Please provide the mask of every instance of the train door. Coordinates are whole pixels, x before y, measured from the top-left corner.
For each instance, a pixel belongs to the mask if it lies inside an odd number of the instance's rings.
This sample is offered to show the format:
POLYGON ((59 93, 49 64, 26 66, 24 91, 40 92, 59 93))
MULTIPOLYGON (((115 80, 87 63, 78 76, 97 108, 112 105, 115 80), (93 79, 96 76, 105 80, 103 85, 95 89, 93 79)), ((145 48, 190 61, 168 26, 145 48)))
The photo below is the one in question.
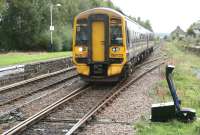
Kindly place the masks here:
POLYGON ((92 22, 92 61, 95 62, 104 62, 105 60, 105 23, 102 21, 96 21, 92 22))
POLYGON ((89 15, 88 21, 89 25, 89 57, 91 64, 100 63, 105 64, 106 61, 108 61, 109 47, 109 18, 107 15, 103 14, 94 14, 90 16, 89 15))
POLYGON ((94 14, 90 16, 89 17, 89 40, 89 55, 90 75, 93 76, 106 76, 107 74, 108 63, 109 45, 109 18, 107 15, 103 14, 94 14))

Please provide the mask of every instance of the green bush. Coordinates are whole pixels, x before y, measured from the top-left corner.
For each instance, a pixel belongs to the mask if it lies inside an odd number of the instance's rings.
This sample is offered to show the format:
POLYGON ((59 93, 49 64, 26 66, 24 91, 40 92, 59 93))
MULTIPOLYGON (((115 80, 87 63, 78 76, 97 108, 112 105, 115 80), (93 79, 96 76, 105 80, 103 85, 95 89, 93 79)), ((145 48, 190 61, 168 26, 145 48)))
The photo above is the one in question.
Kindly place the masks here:
POLYGON ((66 31, 64 35, 63 33, 64 37, 63 38, 65 39, 63 45, 63 51, 71 51, 72 47, 72 29, 71 25, 67 25, 67 27, 63 29, 66 29, 62 31, 66 31))
MULTIPOLYGON (((34 51, 52 51, 71 50, 72 38, 72 30, 71 26, 74 16, 83 11, 91 8, 98 7, 108 7, 117 9, 111 1, 97 0, 50 0, 52 1, 46 0, 10 0, 8 4, 5 0, 1 0, 0 3, 0 38, 1 36, 0 45, 0 50, 5 50, 34 51), (53 11, 53 25, 55 26, 55 30, 53 33, 53 41, 54 39, 53 49, 50 45, 50 33, 49 29, 50 21, 50 5, 52 4, 57 5, 55 4, 59 3, 63 6, 59 7, 54 6, 53 11)), ((149 20, 145 24, 150 25, 149 20)))
POLYGON ((53 51, 62 51, 62 45, 63 47, 62 42, 62 38, 60 36, 56 35, 54 36, 53 37, 53 51))
POLYGON ((48 47, 50 46, 48 46, 50 42, 50 32, 48 31, 46 31, 42 33, 38 36, 37 43, 41 50, 48 50, 48 47))

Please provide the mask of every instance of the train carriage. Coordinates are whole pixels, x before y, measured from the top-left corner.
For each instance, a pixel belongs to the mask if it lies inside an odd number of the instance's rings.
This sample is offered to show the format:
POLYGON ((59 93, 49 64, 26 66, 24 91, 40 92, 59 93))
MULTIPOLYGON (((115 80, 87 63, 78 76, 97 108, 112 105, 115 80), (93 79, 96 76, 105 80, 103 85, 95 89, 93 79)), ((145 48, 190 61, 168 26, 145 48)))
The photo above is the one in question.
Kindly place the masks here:
POLYGON ((83 12, 76 16, 74 20, 73 37, 73 61, 76 67, 78 72, 82 78, 86 81, 93 82, 118 81, 122 77, 128 75, 133 69, 133 65, 144 58, 153 51, 153 33, 138 24, 121 13, 112 9, 108 8, 95 8, 83 12))

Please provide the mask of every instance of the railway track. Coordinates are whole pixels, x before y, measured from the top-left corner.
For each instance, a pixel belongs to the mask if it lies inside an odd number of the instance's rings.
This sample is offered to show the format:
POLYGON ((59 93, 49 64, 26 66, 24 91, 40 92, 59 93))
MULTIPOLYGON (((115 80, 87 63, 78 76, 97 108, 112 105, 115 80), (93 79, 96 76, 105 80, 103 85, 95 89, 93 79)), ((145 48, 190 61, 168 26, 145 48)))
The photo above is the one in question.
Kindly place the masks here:
POLYGON ((28 97, 23 98, 18 101, 11 103, 13 104, 9 104, 0 107, 1 112, 0 117, 0 124, 9 122, 9 123, 13 122, 17 119, 18 120, 24 120, 24 117, 29 117, 37 112, 42 109, 51 104, 59 99, 64 95, 69 93, 78 87, 82 86, 85 83, 81 83, 79 78, 75 78, 77 79, 72 79, 66 82, 65 82, 61 85, 58 86, 60 87, 56 87, 50 88, 42 92, 37 93, 32 95, 28 97), (72 86, 79 81, 79 85, 72 86), (21 114, 21 115, 19 118, 19 114, 21 114))
POLYGON ((75 69, 74 65, 73 67, 69 67, 69 68, 58 71, 51 73, 46 74, 39 76, 26 80, 19 82, 6 86, 1 87, 0 89, 0 93, 3 93, 8 91, 14 88, 17 88, 27 84, 32 83, 39 81, 42 81, 40 80, 55 76, 56 75, 64 73, 70 71, 75 70, 75 69))
POLYGON ((71 68, 66 69, 52 73, 43 75, 41 76, 30 79, 17 83, 7 86, 0 88, 0 107, 5 105, 10 104, 23 98, 34 94, 39 92, 47 90, 47 89, 56 85, 58 85, 67 81, 74 78, 78 77, 78 75, 75 71, 75 67, 71 67, 71 68))
POLYGON ((157 68, 161 65, 165 63, 163 62, 159 63, 158 65, 154 66, 147 70, 141 73, 137 76, 130 80, 131 81, 124 82, 124 85, 122 87, 118 88, 113 88, 117 90, 112 90, 113 92, 103 99, 100 103, 95 106, 86 114, 68 131, 65 135, 70 135, 74 133, 77 129, 81 127, 81 125, 85 123, 86 121, 90 120, 90 118, 94 115, 96 114, 94 113, 99 113, 97 112, 102 110, 100 109, 104 109, 104 107, 109 105, 112 100, 113 100, 124 90, 125 90, 131 85, 142 77, 156 68, 157 68))
POLYGON ((163 61, 159 61, 158 57, 157 59, 151 60, 138 66, 135 73, 137 72, 137 75, 132 75, 126 80, 121 82, 117 85, 110 88, 106 88, 103 90, 93 89, 92 87, 87 85, 81 88, 77 89, 68 95, 34 115, 23 121, 14 127, 2 134, 5 135, 18 134, 23 132, 25 134, 37 134, 43 132, 47 131, 40 131, 41 127, 45 127, 50 130, 56 128, 51 126, 56 125, 55 123, 62 122, 62 128, 57 131, 52 131, 46 134, 60 134, 64 134, 69 135, 73 133, 89 120, 97 113, 107 105, 108 105, 124 90, 148 73, 157 68, 165 62, 163 61), (28 126, 31 129, 26 130, 28 126), (74 115, 79 113, 78 112, 82 115, 74 115), (71 119, 65 119, 67 118, 73 118, 71 119), (84 114, 81 113, 84 112, 84 114))

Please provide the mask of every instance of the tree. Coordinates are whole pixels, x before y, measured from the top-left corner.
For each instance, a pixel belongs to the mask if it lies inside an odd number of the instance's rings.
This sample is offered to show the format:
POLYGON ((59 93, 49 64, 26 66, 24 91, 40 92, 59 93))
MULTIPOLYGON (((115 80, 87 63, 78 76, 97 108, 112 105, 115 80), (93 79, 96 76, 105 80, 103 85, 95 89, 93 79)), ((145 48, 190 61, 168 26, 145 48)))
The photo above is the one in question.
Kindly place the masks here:
POLYGON ((144 21, 143 22, 139 16, 137 19, 137 22, 145 28, 151 31, 153 31, 152 27, 149 20, 144 21))
POLYGON ((137 17, 137 21, 140 25, 142 22, 140 17, 137 17))
POLYGON ((130 18, 138 23, 145 28, 153 32, 153 30, 151 24, 149 20, 144 21, 140 19, 142 18, 138 17, 137 16, 137 20, 135 17, 129 16, 129 18, 130 18))
POLYGON ((71 34, 72 28, 71 28, 74 16, 80 12, 92 8, 101 6, 115 8, 111 1, 95 0, 36 0, 7 0, 8 10, 3 10, 6 4, 5 5, 6 0, 0 0, 0 19, 2 20, 0 26, 0 31, 1 39, 0 43, 2 48, 9 50, 30 50, 34 51, 41 50, 48 50, 48 47, 50 36, 49 32, 50 18, 49 8, 50 4, 54 4, 59 3, 63 6, 59 8, 54 7, 53 12, 53 24, 55 27, 55 31, 53 32, 54 42, 54 50, 60 50, 64 48, 70 48, 71 38, 71 34))
MULTIPOLYGON (((50 35, 49 27, 50 25, 50 15, 49 10, 50 4, 54 4, 60 3, 62 6, 58 8, 55 6, 53 10, 53 24, 55 27, 53 34, 53 40, 54 42, 53 47, 54 51, 59 51, 63 49, 68 50, 71 48, 71 36, 73 19, 76 15, 82 11, 92 8, 97 7, 108 7, 120 10, 120 9, 114 6, 111 0, 106 1, 104 0, 0 0, 0 38, 1 36, 0 45, 0 49, 12 50, 33 51, 39 51, 44 50, 44 51, 49 49, 50 35)), ((150 25, 150 23, 143 23, 146 25, 150 25)))
POLYGON ((134 17, 129 15, 128 17, 136 22, 137 22, 137 19, 134 17))
POLYGON ((191 26, 187 31, 187 35, 191 36, 196 37, 196 35, 191 26))
POLYGON ((45 49, 41 46, 37 46, 38 42, 38 38, 42 32, 46 29, 47 29, 47 19, 44 17, 46 16, 44 10, 47 8, 45 0, 37 0, 33 1, 21 0, 20 1, 16 0, 13 0, 9 2, 9 6, 6 12, 3 13, 2 29, 1 31, 3 34, 4 42, 2 42, 3 46, 7 48, 5 49, 11 50, 9 49, 29 50, 36 50, 45 49), (44 14, 43 16, 40 14, 44 14))
POLYGON ((166 35, 162 38, 165 40, 169 39, 168 38, 168 36, 166 35))
POLYGON ((151 31, 153 31, 152 27, 149 20, 146 20, 143 25, 143 26, 151 31))
POLYGON ((1 16, 3 11, 6 9, 6 1, 5 0, 1 0, 0 3, 0 16, 1 16))

